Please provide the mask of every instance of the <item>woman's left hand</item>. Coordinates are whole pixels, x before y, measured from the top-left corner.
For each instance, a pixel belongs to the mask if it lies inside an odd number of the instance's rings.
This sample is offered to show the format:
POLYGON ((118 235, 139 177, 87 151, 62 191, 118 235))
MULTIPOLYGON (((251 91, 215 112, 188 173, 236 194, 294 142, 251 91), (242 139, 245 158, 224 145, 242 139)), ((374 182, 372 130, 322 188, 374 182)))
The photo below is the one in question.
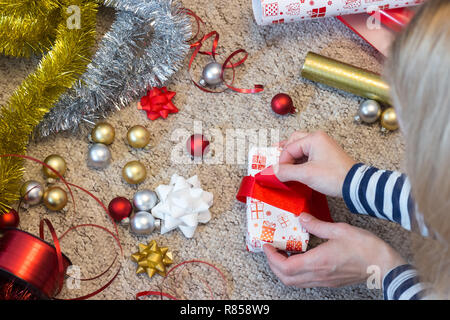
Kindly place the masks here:
POLYGON ((288 256, 283 252, 279 251, 269 244, 264 245, 264 250, 270 267, 275 274, 286 285, 302 288, 319 287, 336 287, 348 285, 365 281, 375 270, 379 271, 379 284, 387 272, 395 267, 406 263, 404 259, 389 245, 368 231, 343 223, 331 223, 321 221, 306 213, 302 213, 299 218, 302 224, 308 232, 328 241, 304 253, 288 256), (369 269, 368 266, 376 266, 369 269))

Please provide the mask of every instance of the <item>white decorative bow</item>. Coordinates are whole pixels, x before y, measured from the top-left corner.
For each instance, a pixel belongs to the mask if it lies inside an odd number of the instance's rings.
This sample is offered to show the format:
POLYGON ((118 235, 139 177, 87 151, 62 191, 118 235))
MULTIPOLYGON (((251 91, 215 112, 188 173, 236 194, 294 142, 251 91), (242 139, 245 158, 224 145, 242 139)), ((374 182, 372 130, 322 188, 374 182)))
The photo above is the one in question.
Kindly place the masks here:
POLYGON ((184 177, 174 174, 171 178, 170 185, 160 185, 155 189, 160 201, 152 210, 153 216, 162 220, 161 235, 179 227, 180 229, 187 238, 192 238, 195 232, 198 223, 207 223, 211 218, 211 214, 209 210, 213 203, 213 194, 205 191, 201 188, 200 181, 196 175, 186 180, 184 177))

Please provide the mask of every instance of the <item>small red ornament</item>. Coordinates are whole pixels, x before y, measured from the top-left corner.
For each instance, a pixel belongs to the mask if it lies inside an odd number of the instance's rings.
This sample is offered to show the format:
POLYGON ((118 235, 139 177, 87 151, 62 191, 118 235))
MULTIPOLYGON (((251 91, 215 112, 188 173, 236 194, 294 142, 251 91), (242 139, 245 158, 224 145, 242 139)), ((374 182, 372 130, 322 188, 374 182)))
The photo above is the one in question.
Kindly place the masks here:
POLYGON ((201 134, 194 134, 187 140, 186 145, 187 151, 194 157, 202 157, 208 150, 208 149, 210 142, 201 134))
POLYGON ((278 114, 283 115, 290 113, 295 113, 296 111, 291 98, 289 95, 283 93, 279 93, 273 97, 271 103, 271 107, 274 112, 278 114))
POLYGON ((166 87, 159 88, 153 87, 148 91, 146 96, 142 97, 138 105, 138 109, 146 111, 148 119, 155 120, 161 117, 166 119, 170 113, 176 113, 179 111, 171 101, 176 94, 176 92, 168 91, 166 87))
POLYGON ((20 219, 18 214, 16 210, 12 209, 10 211, 2 214, 0 214, 0 230, 8 228, 15 228, 19 225, 20 219))
POLYGON ((109 203, 108 210, 112 218, 117 221, 121 221, 126 218, 130 216, 132 211, 132 205, 130 201, 126 198, 124 197, 116 197, 109 203))

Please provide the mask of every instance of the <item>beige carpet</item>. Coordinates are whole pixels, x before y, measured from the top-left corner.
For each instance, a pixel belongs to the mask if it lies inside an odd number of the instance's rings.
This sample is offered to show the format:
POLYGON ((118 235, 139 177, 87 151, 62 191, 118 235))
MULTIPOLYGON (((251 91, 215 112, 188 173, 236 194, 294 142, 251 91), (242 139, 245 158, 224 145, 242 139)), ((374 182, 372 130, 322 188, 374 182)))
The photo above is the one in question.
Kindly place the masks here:
MULTIPOLYGON (((145 187, 154 189, 161 183, 167 184, 172 174, 177 173, 186 177, 197 174, 206 189, 214 194, 213 219, 207 224, 199 227, 194 239, 185 239, 179 230, 165 235, 153 234, 147 237, 137 237, 123 227, 118 227, 125 255, 122 271, 110 287, 95 298, 102 299, 133 299, 137 291, 158 289, 162 278, 156 275, 151 281, 145 276, 135 276, 135 264, 128 259, 137 248, 138 243, 154 239, 173 250, 176 263, 193 259, 206 260, 220 267, 226 273, 228 296, 233 299, 378 299, 382 297, 380 290, 369 290, 363 285, 334 289, 325 288, 299 289, 284 286, 271 272, 263 254, 255 254, 245 251, 245 207, 234 199, 241 180, 246 173, 245 164, 175 164, 171 162, 170 154, 177 143, 172 136, 175 129, 186 129, 186 134, 193 131, 193 121, 201 121, 206 135, 217 129, 225 135, 226 129, 278 129, 283 139, 298 129, 311 130, 322 129, 338 140, 348 153, 363 162, 389 169, 402 169, 403 143, 400 133, 382 134, 377 126, 356 125, 352 120, 361 98, 301 79, 300 72, 306 53, 311 50, 379 73, 383 57, 334 18, 292 24, 261 27, 256 25, 253 19, 250 0, 211 1, 207 0, 183 0, 184 5, 193 10, 207 22, 210 28, 220 32, 220 60, 238 48, 245 48, 250 54, 246 63, 237 70, 239 87, 249 87, 256 83, 265 84, 265 91, 259 94, 249 95, 228 92, 214 95, 202 92, 194 87, 188 76, 186 67, 179 71, 169 84, 169 89, 177 92, 174 102, 181 111, 165 120, 151 121, 133 105, 110 116, 107 120, 116 127, 117 139, 111 147, 114 162, 106 169, 99 172, 86 167, 88 140, 86 134, 77 135, 59 134, 39 143, 30 143, 29 155, 42 159, 53 152, 62 155, 68 163, 67 179, 91 191, 107 204, 115 195, 131 198, 136 191, 145 187), (125 143, 127 129, 136 124, 145 125, 152 133, 151 151, 133 151, 125 143), (129 160, 140 159, 148 167, 149 177, 142 185, 135 187, 126 184, 121 177, 121 168, 129 160), (269 108, 271 97, 280 92, 289 93, 300 112, 294 116, 277 116, 269 108)), ((97 229, 81 229, 69 234, 62 242, 63 250, 81 270, 83 277, 90 277, 105 269, 118 251, 111 237, 97 229)), ((104 212, 94 201, 76 191, 77 207, 70 206, 67 212, 53 213, 40 206, 21 212, 21 228, 37 234, 39 219, 50 218, 60 234, 73 224, 94 223, 113 229, 104 212)), ((333 218, 370 230, 384 239, 405 255, 409 257, 408 233, 394 224, 351 214, 342 200, 329 198, 329 202, 333 218)), ((175 293, 184 298, 210 298, 202 279, 216 292, 216 297, 225 297, 219 275, 205 267, 186 267, 179 275, 165 284, 177 289, 175 293)), ((4 103, 26 75, 33 69, 37 61, 0 57, 0 103, 4 103)), ((83 283, 80 289, 64 291, 62 297, 72 297, 90 292, 104 284, 108 277, 83 283)), ((39 166, 27 163, 26 178, 44 181, 39 166)), ((111 23, 114 12, 102 9, 101 31, 111 23)), ((207 58, 200 57, 194 72, 198 75, 207 58)))

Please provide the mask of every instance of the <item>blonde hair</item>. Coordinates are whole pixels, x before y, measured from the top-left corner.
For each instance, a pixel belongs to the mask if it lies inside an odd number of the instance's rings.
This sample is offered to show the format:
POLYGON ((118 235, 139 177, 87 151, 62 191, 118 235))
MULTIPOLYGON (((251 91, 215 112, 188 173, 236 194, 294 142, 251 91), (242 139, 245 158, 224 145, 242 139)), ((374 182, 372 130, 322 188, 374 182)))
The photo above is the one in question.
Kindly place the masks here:
POLYGON ((393 102, 406 143, 406 170, 411 182, 413 195, 419 212, 423 214, 425 220, 429 227, 437 233, 437 240, 428 240, 413 238, 415 263, 418 268, 422 278, 432 283, 438 297, 450 298, 450 254, 448 248, 450 241, 450 72, 450 0, 429 0, 420 8, 407 28, 399 34, 391 48, 391 53, 385 68, 385 76, 390 85, 393 102))

